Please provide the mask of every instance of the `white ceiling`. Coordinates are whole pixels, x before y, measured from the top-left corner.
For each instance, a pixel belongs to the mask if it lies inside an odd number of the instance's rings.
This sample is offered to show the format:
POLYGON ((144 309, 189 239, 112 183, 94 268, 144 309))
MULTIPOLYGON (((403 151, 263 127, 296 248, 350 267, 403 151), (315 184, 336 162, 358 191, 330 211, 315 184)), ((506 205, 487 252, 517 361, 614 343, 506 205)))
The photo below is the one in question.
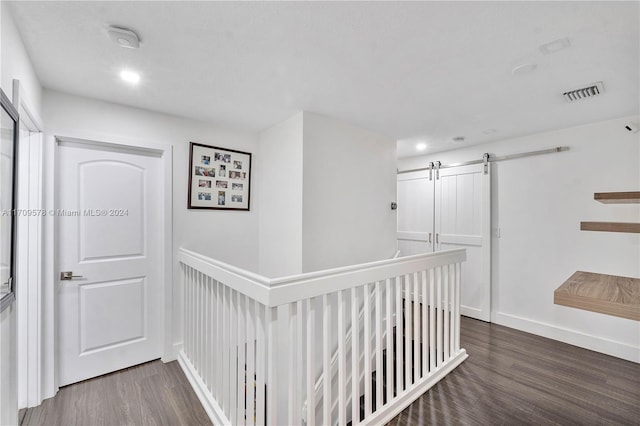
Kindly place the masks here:
POLYGON ((303 110, 324 114, 398 139, 398 156, 414 155, 416 141, 426 141, 428 153, 639 113, 640 14, 638 2, 211 2, 81 2, 47 1, 11 3, 12 12, 43 86, 47 88, 255 131, 263 130, 303 110), (122 49, 111 42, 105 31, 110 24, 130 28, 139 33, 142 42, 139 50, 122 49), (570 104, 563 101, 562 91, 603 80, 606 91, 603 96, 570 104), (134 89, 119 80, 117 73, 124 66, 142 73, 142 83, 134 89), (540 45, 568 36, 572 47, 546 56, 539 49, 540 45), (524 63, 535 63, 536 71, 514 76, 510 70, 524 63), (453 136, 466 136, 462 144, 451 143, 453 136), (497 130, 491 134, 481 133, 488 128, 497 130))

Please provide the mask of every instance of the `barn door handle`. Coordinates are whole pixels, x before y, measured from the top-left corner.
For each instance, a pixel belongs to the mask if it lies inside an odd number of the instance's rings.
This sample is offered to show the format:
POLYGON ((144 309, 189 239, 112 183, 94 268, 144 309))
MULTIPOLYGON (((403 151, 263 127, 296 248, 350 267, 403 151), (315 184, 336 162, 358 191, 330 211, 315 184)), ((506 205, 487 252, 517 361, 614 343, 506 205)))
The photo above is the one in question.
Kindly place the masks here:
POLYGON ((428 241, 431 245, 432 239, 432 235, 431 231, 428 235, 428 241))
POLYGON ((436 244, 439 244, 439 233, 436 233, 436 237, 435 238, 436 244))
POLYGON ((70 280, 74 278, 83 278, 83 276, 79 275, 73 275, 73 272, 71 271, 65 271, 60 273, 60 280, 70 280))

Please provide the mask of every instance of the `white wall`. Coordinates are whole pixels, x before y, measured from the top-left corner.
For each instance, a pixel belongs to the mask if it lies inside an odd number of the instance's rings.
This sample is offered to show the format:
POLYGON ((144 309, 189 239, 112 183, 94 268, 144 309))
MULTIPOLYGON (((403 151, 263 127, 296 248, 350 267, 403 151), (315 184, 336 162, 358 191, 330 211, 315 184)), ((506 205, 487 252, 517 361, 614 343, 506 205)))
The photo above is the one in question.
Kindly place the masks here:
POLYGON ((640 123, 636 116, 554 131, 426 156, 399 160, 399 170, 423 167, 430 161, 440 160, 444 164, 481 158, 484 151, 496 156, 560 146, 569 146, 571 151, 494 163, 492 182, 492 227, 500 229, 501 237, 492 239, 493 322, 640 362, 640 323, 634 321, 553 304, 553 292, 576 270, 635 277, 640 277, 640 236, 636 234, 579 231, 581 221, 601 221, 640 222, 640 208, 636 205, 607 205, 593 201, 593 192, 640 190, 640 134, 631 134, 622 128, 626 122, 640 123))
MULTIPOLYGON (((255 153, 257 148, 257 138, 255 134, 227 130, 214 125, 51 91, 45 89, 43 99, 43 111, 46 134, 120 143, 128 141, 149 144, 167 144, 173 146, 173 247, 174 255, 179 247, 185 247, 230 264, 254 271, 258 269, 258 217, 253 196, 250 211, 187 210, 187 198, 189 155, 188 150, 190 141, 255 153)), ((174 343, 181 341, 182 319, 182 290, 180 284, 179 265, 174 261, 173 322, 174 343)), ((259 183, 255 176, 252 180, 252 195, 256 194, 259 183)))
POLYGON ((304 112, 304 170, 303 241, 303 272, 312 271, 390 258, 396 250, 395 229, 396 214, 389 206, 396 197, 396 145, 394 140, 322 115, 304 112))
MULTIPOLYGON (((41 108, 41 93, 42 89, 11 15, 4 2, 0 2, 0 85, 7 96, 12 99, 13 79, 21 80, 21 95, 36 118, 40 116, 41 108)), ((6 425, 17 424, 18 413, 17 354, 17 308, 15 304, 0 314, 0 425, 6 425)), ((16 288, 19 288, 19 293, 24 293, 23 281, 16 275, 16 288)))
POLYGON ((259 139, 257 166, 256 170, 260 178, 261 190, 259 196, 259 270, 261 274, 270 277, 277 277, 302 273, 302 219, 303 177, 303 114, 299 113, 287 120, 261 133, 259 139))
POLYGON ((4 2, 0 2, 1 14, 1 30, 0 57, 1 87, 10 99, 12 95, 12 79, 19 79, 24 89, 22 96, 26 96, 28 103, 35 112, 41 111, 41 107, 42 89, 27 52, 13 20, 11 13, 4 2))

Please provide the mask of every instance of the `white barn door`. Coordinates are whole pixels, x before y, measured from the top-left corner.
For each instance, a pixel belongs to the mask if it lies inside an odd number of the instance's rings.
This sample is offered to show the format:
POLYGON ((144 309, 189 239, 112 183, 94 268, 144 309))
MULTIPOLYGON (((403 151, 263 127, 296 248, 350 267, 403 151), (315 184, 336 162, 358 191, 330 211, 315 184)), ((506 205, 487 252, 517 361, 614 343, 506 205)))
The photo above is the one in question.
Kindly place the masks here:
POLYGON ((149 153, 73 141, 59 142, 57 226, 58 240, 58 301, 59 383, 62 386, 161 357, 162 347, 162 326, 163 258, 161 213, 163 196, 162 191, 161 158, 149 153), (60 276, 64 272, 74 275, 73 279, 60 276))
POLYGON ((435 182, 435 251, 459 248, 467 248, 467 261, 462 264, 461 314, 470 317, 486 321, 491 320, 491 284, 490 261, 491 247, 490 190, 491 163, 445 168, 440 170, 435 182))
POLYGON ((434 185, 433 176, 430 177, 429 170, 399 174, 397 180, 397 198, 398 202, 397 219, 397 231, 398 249, 403 256, 426 253, 434 251, 434 206, 433 202, 434 194, 434 185))

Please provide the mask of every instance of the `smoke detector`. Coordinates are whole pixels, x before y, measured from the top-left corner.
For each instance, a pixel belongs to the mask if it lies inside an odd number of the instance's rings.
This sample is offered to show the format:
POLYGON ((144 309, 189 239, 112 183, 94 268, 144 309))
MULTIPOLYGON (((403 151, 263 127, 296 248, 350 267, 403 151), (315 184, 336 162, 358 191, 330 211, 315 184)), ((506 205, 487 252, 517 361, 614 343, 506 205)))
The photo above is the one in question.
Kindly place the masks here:
POLYGON ((137 34, 131 30, 124 28, 112 26, 108 28, 108 32, 110 39, 121 47, 135 49, 139 48, 140 42, 139 38, 137 34))
POLYGON ((571 102, 592 97, 598 96, 604 92, 604 87, 602 82, 597 82, 582 88, 574 89, 563 93, 563 97, 567 102, 571 102))

